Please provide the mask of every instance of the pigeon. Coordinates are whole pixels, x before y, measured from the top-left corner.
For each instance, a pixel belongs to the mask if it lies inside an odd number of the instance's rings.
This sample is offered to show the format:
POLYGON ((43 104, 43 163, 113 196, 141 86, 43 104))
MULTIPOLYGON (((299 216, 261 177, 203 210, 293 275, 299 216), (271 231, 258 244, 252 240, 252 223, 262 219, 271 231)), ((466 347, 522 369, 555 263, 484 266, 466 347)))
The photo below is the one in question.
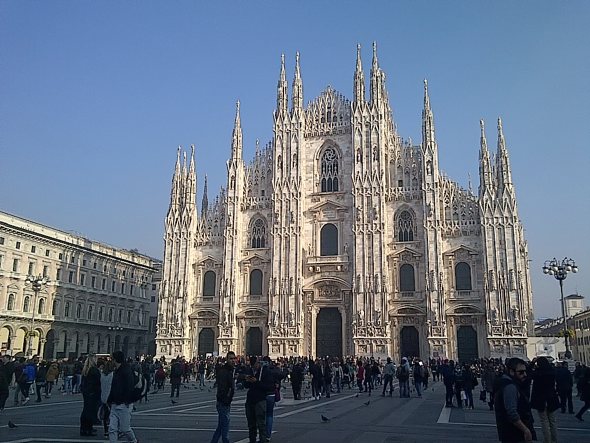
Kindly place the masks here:
POLYGON ((8 427, 11 429, 17 428, 18 426, 11 421, 9 419, 8 423, 8 427))
POLYGON ((366 406, 368 406, 370 404, 370 400, 369 400, 363 404, 366 406))
POLYGON ((322 421, 325 422, 329 422, 330 420, 330 419, 322 414, 321 417, 322 421))
POLYGON ((172 399, 171 399, 171 403, 174 404, 178 403, 174 400, 172 399))
POLYGON ((355 396, 355 398, 358 398, 359 397, 359 393, 358 392, 355 396))

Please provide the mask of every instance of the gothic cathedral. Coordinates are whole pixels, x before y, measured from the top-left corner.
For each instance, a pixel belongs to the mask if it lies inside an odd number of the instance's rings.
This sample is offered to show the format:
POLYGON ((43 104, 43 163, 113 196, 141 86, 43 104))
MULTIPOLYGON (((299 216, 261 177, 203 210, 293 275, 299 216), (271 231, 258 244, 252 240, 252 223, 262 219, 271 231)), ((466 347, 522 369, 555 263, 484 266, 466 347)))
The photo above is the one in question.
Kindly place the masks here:
POLYGON ((487 356, 524 355, 533 317, 527 245, 519 218, 501 119, 497 126, 497 149, 494 157, 488 150, 483 120, 481 124, 478 195, 462 188, 440 172, 433 114, 425 80, 421 145, 415 145, 398 135, 374 44, 368 92, 358 46, 352 101, 329 87, 305 107, 298 53, 290 99, 282 56, 272 141, 262 148, 257 144, 253 160, 244 162, 240 110, 237 103, 230 158, 227 163, 227 185, 209 204, 206 177, 200 212, 196 204, 196 178, 194 152, 182 162, 180 147, 173 177, 170 206, 165 222, 165 252, 157 328, 157 354, 188 357, 232 350, 239 354, 332 356, 355 355, 392 356, 397 362, 401 356, 442 357, 463 360, 487 356))

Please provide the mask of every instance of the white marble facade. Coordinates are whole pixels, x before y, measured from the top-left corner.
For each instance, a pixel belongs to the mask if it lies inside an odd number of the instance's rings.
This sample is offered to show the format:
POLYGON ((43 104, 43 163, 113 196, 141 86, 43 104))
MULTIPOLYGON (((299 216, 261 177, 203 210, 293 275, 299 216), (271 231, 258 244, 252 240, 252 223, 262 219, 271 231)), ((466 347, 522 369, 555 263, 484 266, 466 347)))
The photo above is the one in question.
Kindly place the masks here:
POLYGON ((297 53, 294 78, 289 95, 283 56, 281 61, 272 140, 264 146, 257 146, 252 160, 244 161, 240 109, 237 103, 230 158, 227 163, 227 184, 210 204, 206 181, 200 210, 196 204, 195 150, 182 161, 180 147, 172 183, 171 202, 166 220, 164 270, 160 297, 157 344, 158 354, 191 356, 212 352, 264 353, 272 356, 333 354, 390 355, 397 359, 403 354, 467 359, 476 356, 525 355, 527 336, 532 327, 532 306, 527 247, 518 213, 502 124, 498 119, 497 151, 494 157, 489 152, 482 120, 480 144, 480 183, 477 196, 440 173, 434 123, 427 86, 425 81, 421 144, 414 144, 397 133, 375 45, 368 83, 365 79, 359 46, 351 101, 330 87, 304 107, 303 82, 297 53))

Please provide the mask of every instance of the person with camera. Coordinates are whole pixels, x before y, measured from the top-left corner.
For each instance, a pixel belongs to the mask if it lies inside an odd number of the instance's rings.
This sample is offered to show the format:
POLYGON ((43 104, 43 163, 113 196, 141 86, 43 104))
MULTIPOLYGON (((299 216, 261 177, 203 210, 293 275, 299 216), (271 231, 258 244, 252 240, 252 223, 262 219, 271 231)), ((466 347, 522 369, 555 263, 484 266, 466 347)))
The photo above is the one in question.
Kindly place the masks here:
POLYGON ((269 439, 266 428, 266 398, 269 392, 274 392, 274 378, 268 366, 268 362, 260 360, 254 356, 250 356, 250 366, 239 376, 243 381, 244 387, 248 389, 245 406, 247 420, 249 433, 249 439, 250 443, 257 443, 256 437, 258 433, 260 443, 268 443, 269 439))

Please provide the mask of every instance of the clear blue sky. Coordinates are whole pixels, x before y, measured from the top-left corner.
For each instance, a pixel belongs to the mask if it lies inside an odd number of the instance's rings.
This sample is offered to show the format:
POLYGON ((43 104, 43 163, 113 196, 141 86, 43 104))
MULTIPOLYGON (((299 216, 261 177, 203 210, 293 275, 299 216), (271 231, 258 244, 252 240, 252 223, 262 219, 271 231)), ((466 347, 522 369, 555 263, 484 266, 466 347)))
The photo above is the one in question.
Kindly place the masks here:
POLYGON ((200 203, 203 175, 209 173, 210 197, 225 181, 225 162, 229 154, 235 103, 240 98, 246 159, 253 155, 255 139, 270 141, 281 52, 286 54, 288 76, 292 79, 295 51, 300 51, 306 103, 329 84, 350 98, 357 42, 362 45, 365 68, 370 67, 370 42, 377 41, 381 66, 385 71, 391 103, 401 135, 420 141, 422 79, 428 78, 436 124, 441 169, 465 187, 470 173, 476 190, 478 181, 479 118, 487 120, 489 145, 496 146, 495 120, 502 115, 520 210, 529 244, 537 317, 558 314, 558 283, 540 272, 546 258, 570 256, 577 260, 581 272, 566 279, 566 291, 590 296, 589 151, 590 1, 511 1, 385 1, 229 2, 173 1, 0 1, 0 209, 14 214, 124 248, 136 248, 155 257, 162 257, 163 224, 169 201, 170 183, 178 145, 196 144, 200 203))

